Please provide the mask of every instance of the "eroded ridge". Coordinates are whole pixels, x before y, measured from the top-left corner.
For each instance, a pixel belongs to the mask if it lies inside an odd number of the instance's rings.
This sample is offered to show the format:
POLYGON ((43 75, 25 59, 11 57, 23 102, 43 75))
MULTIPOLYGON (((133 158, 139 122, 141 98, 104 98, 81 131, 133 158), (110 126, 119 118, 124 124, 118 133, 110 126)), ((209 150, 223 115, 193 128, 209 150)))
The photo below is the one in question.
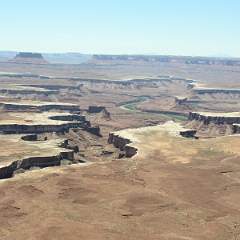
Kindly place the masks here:
POLYGON ((0 132, 7 134, 11 134, 16 133, 20 134, 25 133, 32 133, 55 132, 63 132, 67 131, 71 128, 78 128, 91 129, 91 125, 89 121, 88 122, 84 116, 74 114, 57 112, 30 113, 22 112, 16 113, 18 112, 11 112, 6 115, 10 118, 8 119, 0 119, 0 132))
POLYGON ((41 112, 53 110, 73 111, 80 111, 79 105, 67 103, 53 102, 33 101, 22 100, 20 101, 0 101, 0 108, 1 106, 4 110, 11 111, 41 111, 41 112))
POLYGON ((74 163, 74 150, 68 148, 64 148, 61 146, 66 146, 66 140, 56 139, 49 139, 51 140, 44 139, 44 141, 38 140, 36 135, 30 135, 25 136, 17 135, 0 135, 1 142, 0 165, 0 179, 9 178, 15 175, 15 174, 24 172, 24 171, 38 168, 42 168, 54 166, 59 166, 65 162, 69 163, 74 163), (62 144, 65 142, 65 145, 62 144))
POLYGON ((140 128, 136 129, 128 129, 115 132, 109 134, 108 142, 121 150, 119 157, 120 158, 124 157, 129 158, 135 156, 139 151, 138 147, 139 148, 141 148, 141 144, 142 138, 145 135, 149 134, 153 131, 166 132, 173 136, 178 137, 193 138, 197 138, 195 135, 197 131, 192 129, 187 129, 183 127, 180 123, 172 122, 174 121, 170 121, 163 124, 155 126, 145 127, 140 128))
POLYGON ((16 174, 21 173, 27 170, 79 163, 85 162, 85 160, 79 158, 79 147, 73 143, 69 143, 69 140, 65 138, 70 130, 85 131, 96 137, 101 137, 100 128, 97 126, 92 126, 90 122, 84 115, 80 114, 80 110, 79 106, 72 104, 68 104, 41 102, 22 101, 19 103, 2 103, 4 107, 4 111, 1 113, 0 128, 1 149, 0 158, 0 179, 8 178, 12 177, 16 174), (61 110, 61 112, 49 111, 50 108, 61 110), (75 113, 64 112, 67 110, 75 113))
POLYGON ((240 133, 240 127, 239 129, 240 123, 240 112, 217 113, 210 112, 190 112, 188 117, 189 121, 196 121, 202 123, 206 126, 208 127, 211 126, 216 126, 216 128, 224 128, 225 135, 227 133, 226 129, 230 129, 228 131, 229 134, 233 134, 240 133))

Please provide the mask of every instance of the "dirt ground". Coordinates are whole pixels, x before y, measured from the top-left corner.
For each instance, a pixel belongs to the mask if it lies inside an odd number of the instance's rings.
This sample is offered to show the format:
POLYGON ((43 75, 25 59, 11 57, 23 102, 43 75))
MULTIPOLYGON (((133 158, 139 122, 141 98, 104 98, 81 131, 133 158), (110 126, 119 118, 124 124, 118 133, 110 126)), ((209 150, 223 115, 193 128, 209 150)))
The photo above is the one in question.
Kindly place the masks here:
POLYGON ((118 160, 107 162, 95 163, 85 166, 73 165, 69 167, 52 168, 25 173, 9 180, 4 180, 0 185, 1 198, 0 202, 1 234, 1 239, 50 239, 169 239, 238 239, 240 214, 239 209, 240 194, 238 190, 239 186, 239 150, 240 142, 239 137, 229 137, 222 139, 199 140, 188 140, 171 136, 165 132, 151 131, 147 134, 138 133, 140 153, 132 159, 118 160))

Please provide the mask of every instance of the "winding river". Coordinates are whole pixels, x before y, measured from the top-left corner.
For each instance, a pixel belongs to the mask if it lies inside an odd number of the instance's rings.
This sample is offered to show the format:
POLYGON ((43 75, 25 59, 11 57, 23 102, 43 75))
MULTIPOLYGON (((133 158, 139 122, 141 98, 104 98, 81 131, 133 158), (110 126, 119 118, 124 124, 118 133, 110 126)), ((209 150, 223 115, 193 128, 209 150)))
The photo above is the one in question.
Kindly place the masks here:
POLYGON ((124 102, 119 105, 120 108, 127 111, 131 111, 141 113, 157 114, 162 116, 166 118, 171 120, 182 121, 186 121, 188 117, 187 114, 178 112, 167 111, 153 110, 139 110, 137 107, 138 104, 149 100, 149 99, 153 99, 152 97, 148 96, 140 96, 130 101, 124 102))

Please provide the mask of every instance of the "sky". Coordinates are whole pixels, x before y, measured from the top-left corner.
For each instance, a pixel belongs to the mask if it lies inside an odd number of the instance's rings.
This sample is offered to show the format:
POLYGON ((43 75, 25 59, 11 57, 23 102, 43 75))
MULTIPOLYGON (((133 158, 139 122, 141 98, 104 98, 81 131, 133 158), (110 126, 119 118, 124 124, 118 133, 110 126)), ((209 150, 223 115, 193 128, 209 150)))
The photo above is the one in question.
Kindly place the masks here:
POLYGON ((32 51, 37 52, 74 52, 104 54, 158 54, 204 56, 240 57, 240 0, 235 0, 0 0, 0 50, 32 51))

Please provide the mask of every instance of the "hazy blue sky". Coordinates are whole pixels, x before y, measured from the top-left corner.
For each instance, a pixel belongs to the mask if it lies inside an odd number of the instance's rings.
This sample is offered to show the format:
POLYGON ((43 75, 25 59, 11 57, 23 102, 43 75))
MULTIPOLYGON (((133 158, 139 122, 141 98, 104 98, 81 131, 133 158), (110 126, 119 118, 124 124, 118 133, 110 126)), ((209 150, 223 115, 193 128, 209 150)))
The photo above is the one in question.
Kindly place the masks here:
POLYGON ((213 55, 240 56, 240 0, 1 0, 0 5, 0 50, 38 51, 43 52, 68 52, 130 54, 169 54, 192 55, 213 55))

